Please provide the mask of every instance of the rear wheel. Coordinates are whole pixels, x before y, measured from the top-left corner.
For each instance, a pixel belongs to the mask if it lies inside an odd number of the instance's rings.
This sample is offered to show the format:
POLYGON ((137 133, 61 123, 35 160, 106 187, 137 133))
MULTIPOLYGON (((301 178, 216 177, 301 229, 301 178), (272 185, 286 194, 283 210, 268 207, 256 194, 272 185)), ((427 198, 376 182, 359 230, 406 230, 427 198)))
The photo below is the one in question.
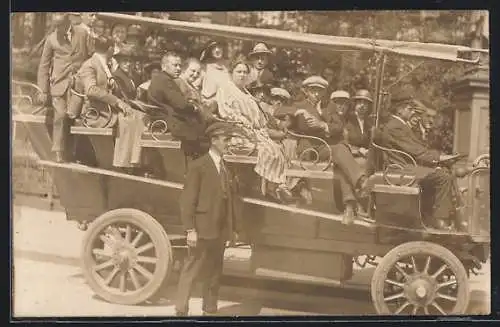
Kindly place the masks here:
POLYGON ((97 218, 91 225, 84 238, 82 250, 83 272, 90 287, 98 296, 112 303, 130 305, 142 303, 156 294, 170 274, 172 263, 172 251, 170 242, 166 233, 161 225, 150 215, 139 210, 126 208, 109 211, 97 218))
POLYGON ((382 259, 375 270, 371 284, 371 292, 373 303, 378 314, 391 315, 436 315, 465 314, 469 301, 469 287, 467 273, 462 263, 451 251, 439 245, 428 242, 409 242, 398 246, 387 253, 382 259))

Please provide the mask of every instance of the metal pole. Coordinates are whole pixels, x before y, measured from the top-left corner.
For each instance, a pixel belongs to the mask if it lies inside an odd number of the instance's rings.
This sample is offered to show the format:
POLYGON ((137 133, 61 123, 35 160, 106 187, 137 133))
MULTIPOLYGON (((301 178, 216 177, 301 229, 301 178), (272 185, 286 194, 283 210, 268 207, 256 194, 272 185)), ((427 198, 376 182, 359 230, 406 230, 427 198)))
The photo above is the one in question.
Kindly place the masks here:
MULTIPOLYGON (((383 81, 384 81, 383 77, 385 70, 385 66, 387 58, 387 54, 385 52, 381 52, 381 56, 379 59, 377 69, 377 74, 375 90, 375 127, 378 127, 380 113, 382 104, 383 94, 383 81)), ((372 140, 374 135, 374 128, 372 131, 372 140)))

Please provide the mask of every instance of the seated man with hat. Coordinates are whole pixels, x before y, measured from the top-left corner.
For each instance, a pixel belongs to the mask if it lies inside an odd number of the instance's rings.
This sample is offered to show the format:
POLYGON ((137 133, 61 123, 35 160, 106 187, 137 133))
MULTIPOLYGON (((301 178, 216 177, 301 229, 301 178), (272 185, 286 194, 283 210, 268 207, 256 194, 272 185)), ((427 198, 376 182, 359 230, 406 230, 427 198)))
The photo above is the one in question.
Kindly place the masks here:
POLYGON ((355 160, 348 146, 343 140, 343 131, 344 123, 340 118, 333 102, 330 102, 327 108, 321 107, 321 100, 323 96, 323 92, 327 89, 328 82, 319 76, 312 76, 303 81, 302 84, 306 99, 295 104, 296 129, 301 134, 313 136, 321 138, 328 143, 330 150, 323 143, 305 138, 299 140, 297 151, 299 154, 308 149, 312 148, 319 152, 319 160, 327 160, 331 150, 331 160, 338 169, 343 198, 345 206, 344 218, 343 223, 348 224, 353 222, 357 213, 357 201, 366 185, 366 177, 361 167, 355 160))
MULTIPOLYGON (((431 220, 432 227, 443 229, 447 229, 451 228, 450 216, 454 209, 452 198, 453 184, 452 176, 447 169, 443 169, 437 168, 437 164, 441 161, 446 160, 453 156, 441 154, 438 150, 429 149, 418 137, 412 130, 409 121, 415 107, 419 107, 419 102, 415 100, 411 93, 407 89, 392 98, 391 109, 392 114, 388 121, 381 129, 381 145, 388 148, 402 151, 412 156, 416 161, 418 166, 412 166, 404 156, 397 153, 394 153, 385 157, 386 164, 398 164, 408 169, 416 175, 422 189, 422 195, 429 199, 422 204, 427 205, 422 209, 424 217, 431 220)), ((464 227, 460 222, 458 228, 464 227)))
POLYGON ((120 48, 118 53, 114 54, 113 58, 115 59, 118 65, 116 69, 112 72, 118 85, 118 89, 122 98, 134 99, 137 94, 136 86, 134 81, 132 72, 134 60, 140 56, 139 51, 137 47, 131 44, 127 44, 120 48))
POLYGON ((346 123, 345 127, 347 135, 346 139, 349 144, 358 148, 361 155, 365 156, 367 155, 371 140, 371 127, 374 125, 370 115, 372 111, 371 109, 373 102, 370 92, 364 89, 358 90, 353 98, 353 111, 348 112, 346 116, 346 123))
POLYGON ((275 79, 272 73, 267 67, 269 63, 269 56, 273 54, 264 43, 257 43, 247 57, 252 64, 248 78, 249 88, 253 87, 257 87, 265 84, 269 84, 275 79))

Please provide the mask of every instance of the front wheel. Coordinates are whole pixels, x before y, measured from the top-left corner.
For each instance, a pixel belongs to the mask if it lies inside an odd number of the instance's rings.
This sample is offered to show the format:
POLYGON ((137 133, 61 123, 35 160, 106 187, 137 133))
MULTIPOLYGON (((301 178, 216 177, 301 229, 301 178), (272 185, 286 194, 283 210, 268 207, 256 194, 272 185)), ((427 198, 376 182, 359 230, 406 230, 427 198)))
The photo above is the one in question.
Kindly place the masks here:
POLYGON ((400 245, 388 252, 382 259, 375 270, 371 283, 371 292, 373 303, 378 314, 389 315, 455 315, 464 314, 468 306, 470 294, 467 273, 462 263, 451 251, 439 245, 428 242, 409 242, 400 245))
POLYGON ((99 217, 92 223, 83 240, 82 255, 83 270, 86 280, 93 291, 99 296, 109 302, 118 304, 131 305, 142 303, 156 294, 170 274, 172 263, 172 250, 170 242, 164 229, 153 217, 146 213, 135 209, 122 208, 107 212, 99 217))

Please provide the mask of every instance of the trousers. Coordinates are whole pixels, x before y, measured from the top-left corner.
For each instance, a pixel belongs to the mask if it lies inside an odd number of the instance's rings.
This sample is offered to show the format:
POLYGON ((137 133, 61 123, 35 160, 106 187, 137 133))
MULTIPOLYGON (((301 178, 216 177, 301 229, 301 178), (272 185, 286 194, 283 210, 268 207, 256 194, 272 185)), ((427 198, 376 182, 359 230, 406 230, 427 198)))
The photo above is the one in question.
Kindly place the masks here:
POLYGON ((62 96, 52 96, 52 105, 54 109, 53 114, 52 139, 52 151, 64 151, 66 146, 65 142, 66 142, 68 131, 69 126, 68 121, 66 114, 67 110, 67 93, 62 96))
POLYGON ((176 312, 187 313, 189 309, 189 300, 195 283, 198 279, 202 284, 202 296, 203 300, 202 307, 203 311, 214 314, 217 310, 218 295, 220 286, 220 280, 222 275, 225 243, 223 238, 215 239, 199 239, 195 247, 190 249, 187 257, 181 270, 178 286, 176 304, 176 312))

